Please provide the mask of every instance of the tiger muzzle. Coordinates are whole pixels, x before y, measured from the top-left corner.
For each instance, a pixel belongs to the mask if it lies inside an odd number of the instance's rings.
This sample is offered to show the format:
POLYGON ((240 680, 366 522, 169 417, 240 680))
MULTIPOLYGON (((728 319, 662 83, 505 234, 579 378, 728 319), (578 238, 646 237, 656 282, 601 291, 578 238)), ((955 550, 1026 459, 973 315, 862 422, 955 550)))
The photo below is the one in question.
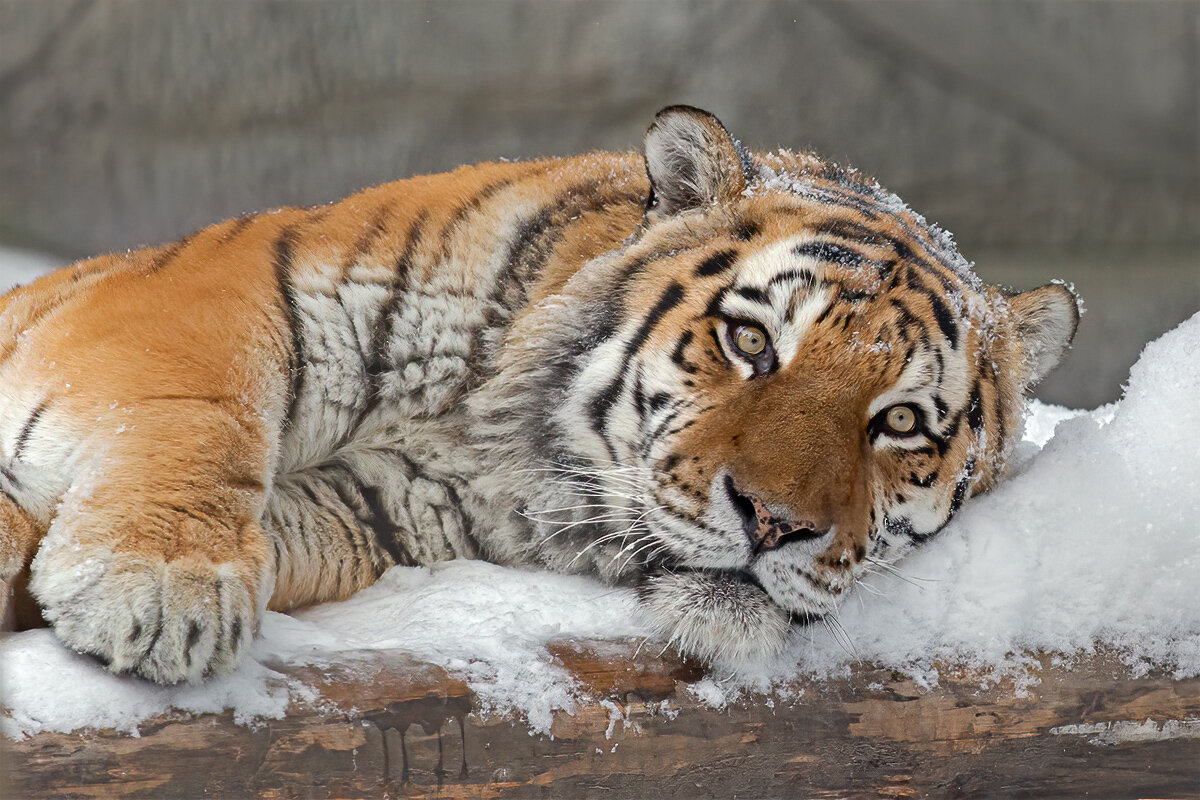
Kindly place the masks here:
POLYGON ((771 512, 756 495, 739 491, 731 477, 727 475, 725 479, 725 488, 734 507, 741 517, 744 530, 750 542, 753 555, 777 549, 791 542, 808 541, 821 538, 829 532, 829 528, 820 526, 810 520, 798 519, 783 519, 771 512))

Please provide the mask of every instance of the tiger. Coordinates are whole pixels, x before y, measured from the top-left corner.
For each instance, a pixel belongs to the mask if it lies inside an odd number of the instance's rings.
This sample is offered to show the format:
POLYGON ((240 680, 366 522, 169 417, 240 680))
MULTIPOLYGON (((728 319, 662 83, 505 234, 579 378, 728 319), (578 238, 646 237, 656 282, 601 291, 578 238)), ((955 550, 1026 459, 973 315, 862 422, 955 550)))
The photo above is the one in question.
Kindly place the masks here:
POLYGON ((66 647, 94 657, 110 671, 168 684, 229 674, 241 663, 265 613, 347 598, 393 568, 464 558, 589 576, 632 591, 646 630, 690 658, 731 670, 778 656, 794 630, 830 614, 859 578, 936 535, 969 498, 996 485, 1020 436, 1026 395, 1068 349, 1080 317, 1075 294, 1060 282, 1020 293, 982 283, 950 237, 864 174, 804 152, 750 152, 710 113, 684 105, 658 112, 637 152, 494 162, 383 184, 327 206, 285 208, 228 219, 169 244, 87 259, 13 290, 0 299, 0 578, 12 625, 48 624, 66 647))

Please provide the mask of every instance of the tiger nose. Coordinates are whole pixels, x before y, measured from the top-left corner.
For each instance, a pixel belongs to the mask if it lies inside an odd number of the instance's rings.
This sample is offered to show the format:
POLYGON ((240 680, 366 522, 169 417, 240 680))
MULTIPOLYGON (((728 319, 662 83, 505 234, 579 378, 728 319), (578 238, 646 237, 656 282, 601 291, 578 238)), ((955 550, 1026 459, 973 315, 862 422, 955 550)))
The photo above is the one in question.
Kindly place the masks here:
POLYGON ((784 519, 771 512, 757 496, 739 491, 731 477, 726 474, 725 487, 731 502, 741 518, 744 530, 750 542, 753 555, 777 549, 790 542, 809 541, 821 538, 829 532, 829 528, 806 519, 784 519))

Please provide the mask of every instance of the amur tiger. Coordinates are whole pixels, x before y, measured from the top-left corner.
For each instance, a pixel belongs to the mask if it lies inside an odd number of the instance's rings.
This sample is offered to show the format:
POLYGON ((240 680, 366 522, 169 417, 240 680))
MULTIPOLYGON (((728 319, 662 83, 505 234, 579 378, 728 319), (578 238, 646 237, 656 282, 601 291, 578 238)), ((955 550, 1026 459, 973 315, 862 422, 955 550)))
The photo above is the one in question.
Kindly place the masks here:
POLYGON ((0 587, 19 626, 44 617, 64 643, 117 671, 167 683, 226 673, 237 667, 263 613, 348 597, 392 567, 466 557, 587 574, 637 589, 648 626, 687 654, 733 666, 777 652, 792 627, 828 613, 861 573, 936 534, 967 499, 996 483, 1022 427, 1024 395, 1067 349, 1079 320, 1075 296, 1060 284, 1016 294, 980 283, 948 237, 871 180, 807 154, 747 152, 708 112, 676 105, 659 112, 646 134, 643 152, 483 164, 370 188, 332 205, 252 214, 210 226, 176 243, 86 260, 7 293, 0 301, 0 587))

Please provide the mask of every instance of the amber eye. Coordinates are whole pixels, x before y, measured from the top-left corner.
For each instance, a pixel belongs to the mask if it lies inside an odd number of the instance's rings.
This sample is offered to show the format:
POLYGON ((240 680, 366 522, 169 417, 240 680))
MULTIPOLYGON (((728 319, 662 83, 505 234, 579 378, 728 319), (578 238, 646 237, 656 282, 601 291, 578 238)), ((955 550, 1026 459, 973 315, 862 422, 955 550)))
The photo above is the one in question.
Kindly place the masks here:
POLYGON ((733 339, 738 350, 749 356, 757 356, 763 353, 767 346, 768 340, 764 331, 756 326, 743 324, 737 327, 734 332, 733 339))
POLYGON ((884 420, 888 432, 903 435, 911 434, 916 430, 918 422, 918 412, 911 405, 897 405, 890 408, 885 415, 884 420))

